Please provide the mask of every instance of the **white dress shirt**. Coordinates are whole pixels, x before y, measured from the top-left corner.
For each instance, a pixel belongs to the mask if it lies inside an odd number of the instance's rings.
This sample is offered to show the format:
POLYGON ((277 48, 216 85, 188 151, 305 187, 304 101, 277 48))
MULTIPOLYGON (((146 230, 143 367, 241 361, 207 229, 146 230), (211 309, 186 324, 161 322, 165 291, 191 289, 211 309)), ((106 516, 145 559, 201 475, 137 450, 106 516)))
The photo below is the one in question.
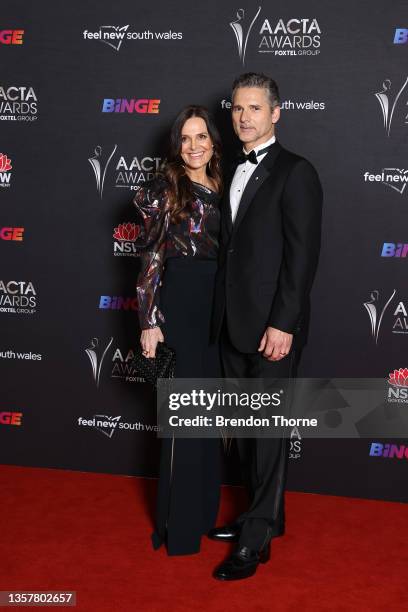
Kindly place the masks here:
MULTIPOLYGON (((238 165, 231 183, 230 192, 230 202, 232 222, 234 222, 237 214, 242 195, 250 178, 257 167, 257 165, 247 160, 246 162, 238 165)), ((276 137, 274 135, 272 138, 254 148, 255 153, 271 145, 276 141, 276 137)), ((267 153, 266 151, 265 153, 257 157, 258 163, 264 158, 267 153)), ((247 150, 243 149, 244 153, 247 154, 247 150)))

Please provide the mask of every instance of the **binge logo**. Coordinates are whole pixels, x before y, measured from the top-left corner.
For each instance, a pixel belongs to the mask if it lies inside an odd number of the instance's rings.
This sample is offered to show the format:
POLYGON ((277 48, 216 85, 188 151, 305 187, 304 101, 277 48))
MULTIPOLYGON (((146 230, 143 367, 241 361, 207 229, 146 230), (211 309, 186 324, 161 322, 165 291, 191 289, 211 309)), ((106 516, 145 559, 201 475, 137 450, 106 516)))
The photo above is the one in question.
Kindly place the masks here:
POLYGON ((129 311, 129 310, 136 311, 138 310, 137 297, 127 297, 127 298, 120 296, 106 296, 104 295, 100 297, 99 309, 122 310, 129 311))
POLYGON ((103 100, 102 109, 102 113, 125 113, 123 112, 142 114, 158 114, 159 112, 160 99, 110 99, 108 98, 103 100))
POLYGON ((2 227, 0 230, 0 239, 7 241, 23 241, 23 237, 24 229, 23 227, 2 227))
POLYGON ((23 44, 24 30, 0 30, 0 43, 7 45, 19 45, 23 44))
POLYGON ((11 161, 6 154, 0 152, 0 187, 5 188, 10 188, 11 174, 10 170, 12 169, 11 161))
POLYGON ((405 258, 407 257, 408 251, 408 243, 383 243, 381 251, 381 257, 405 258))
POLYGON ((22 419, 23 413, 19 412, 10 412, 2 411, 4 412, 0 412, 0 425, 4 425, 19 426, 22 424, 22 419))
POLYGON ((404 445, 397 445, 388 443, 384 444, 376 442, 372 442, 370 446, 369 456, 374 457, 391 458, 404 459, 402 458, 408 459, 408 447, 404 445))
POLYGON ((393 43, 396 44, 407 44, 408 42, 408 29, 404 28, 397 28, 395 31, 393 43))

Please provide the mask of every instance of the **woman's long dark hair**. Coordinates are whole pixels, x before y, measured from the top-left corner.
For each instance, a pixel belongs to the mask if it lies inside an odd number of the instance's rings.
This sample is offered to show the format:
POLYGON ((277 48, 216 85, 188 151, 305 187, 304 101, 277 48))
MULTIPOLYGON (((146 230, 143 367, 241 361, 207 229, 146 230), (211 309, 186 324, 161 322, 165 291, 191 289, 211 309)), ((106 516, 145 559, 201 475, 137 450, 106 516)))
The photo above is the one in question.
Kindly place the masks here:
POLYGON ((222 192, 221 145, 221 139, 217 128, 209 112, 205 107, 196 105, 189 105, 180 112, 173 124, 170 135, 170 144, 167 158, 161 170, 161 174, 166 178, 169 184, 168 193, 170 209, 170 217, 173 222, 178 222, 189 215, 191 202, 194 198, 192 182, 186 173, 181 155, 182 141, 182 128, 187 120, 194 117, 202 118, 206 124, 207 130, 214 147, 212 157, 207 166, 207 174, 213 179, 218 193, 222 192))

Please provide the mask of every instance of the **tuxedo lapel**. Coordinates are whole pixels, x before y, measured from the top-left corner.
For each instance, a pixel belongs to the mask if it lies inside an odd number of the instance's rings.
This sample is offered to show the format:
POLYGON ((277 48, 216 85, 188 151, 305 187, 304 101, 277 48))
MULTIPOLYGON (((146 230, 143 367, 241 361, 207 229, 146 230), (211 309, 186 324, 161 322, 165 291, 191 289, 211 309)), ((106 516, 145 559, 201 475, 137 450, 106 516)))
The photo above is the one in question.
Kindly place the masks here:
MULTIPOLYGON (((242 195, 237 214, 233 226, 233 231, 235 232, 246 213, 256 193, 263 183, 269 176, 272 168, 281 149, 281 146, 276 142, 272 148, 264 158, 257 166, 249 180, 242 195)), ((228 206, 230 220, 231 218, 231 210, 230 205, 228 206)), ((229 189, 228 191, 228 204, 229 202, 229 189)))

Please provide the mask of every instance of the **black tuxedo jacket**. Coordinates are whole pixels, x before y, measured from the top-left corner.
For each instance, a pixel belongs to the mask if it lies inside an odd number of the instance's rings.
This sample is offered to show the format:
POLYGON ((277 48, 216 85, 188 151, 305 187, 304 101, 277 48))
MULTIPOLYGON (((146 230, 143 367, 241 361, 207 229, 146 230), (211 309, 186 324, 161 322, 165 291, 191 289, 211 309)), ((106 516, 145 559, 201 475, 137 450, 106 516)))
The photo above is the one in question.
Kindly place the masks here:
POLYGON ((307 337, 310 308, 309 296, 317 265, 320 247, 322 195, 322 188, 314 167, 305 159, 286 150, 277 141, 254 171, 244 190, 234 224, 232 225, 229 193, 235 166, 226 184, 224 196, 221 202, 221 229, 219 267, 216 279, 211 334, 213 342, 218 339, 225 315, 232 344, 241 352, 255 353, 267 325, 294 334, 294 346, 305 344, 307 337))

